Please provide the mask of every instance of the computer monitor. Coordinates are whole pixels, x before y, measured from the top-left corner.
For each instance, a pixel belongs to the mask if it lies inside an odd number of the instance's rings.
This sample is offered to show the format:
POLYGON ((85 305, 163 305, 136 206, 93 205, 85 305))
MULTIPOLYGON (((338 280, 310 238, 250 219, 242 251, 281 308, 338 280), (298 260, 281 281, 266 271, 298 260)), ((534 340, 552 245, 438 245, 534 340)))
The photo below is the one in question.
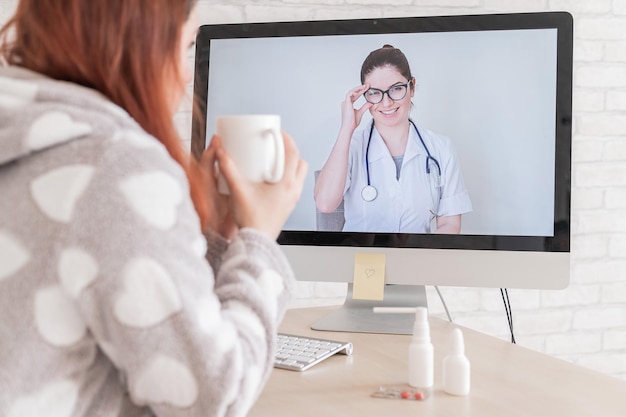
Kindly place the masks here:
MULTIPOLYGON (((311 168, 300 201, 278 238, 300 281, 349 282, 345 306, 313 325, 313 329, 386 333, 411 333, 412 316, 373 315, 372 306, 414 306, 426 303, 423 285, 535 289, 562 289, 569 284, 570 256, 570 200, 573 21, 567 12, 527 13, 204 25, 197 36, 194 92, 201 114, 193 118, 192 152, 198 157, 214 131, 215 117, 228 114, 280 114, 284 130, 294 138, 311 168), (339 133, 342 102, 350 89, 361 84, 360 67, 370 51, 390 44, 404 52, 415 78, 410 119, 421 129, 447 137, 454 150, 472 211, 462 213, 460 233, 452 235, 390 228, 369 222, 364 231, 346 224, 356 203, 370 208, 353 197, 345 212, 322 213, 316 206, 314 192, 317 171, 322 168, 339 133), (370 300, 354 293, 363 263, 354 264, 366 254, 384 256, 385 289, 383 299, 370 300)), ((366 111, 359 127, 367 132, 373 120, 366 111)), ((371 161, 352 161, 372 167, 372 182, 377 178, 371 161)), ((364 98, 354 104, 361 107, 364 98)))

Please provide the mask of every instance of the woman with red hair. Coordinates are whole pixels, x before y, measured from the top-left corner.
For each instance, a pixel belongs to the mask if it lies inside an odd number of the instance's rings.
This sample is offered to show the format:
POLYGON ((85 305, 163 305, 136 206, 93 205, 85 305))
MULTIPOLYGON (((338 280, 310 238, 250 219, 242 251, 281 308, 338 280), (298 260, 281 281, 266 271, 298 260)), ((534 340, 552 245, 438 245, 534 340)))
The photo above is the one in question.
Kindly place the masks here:
POLYGON ((290 138, 285 135, 285 176, 278 184, 254 184, 242 179, 216 137, 197 163, 183 150, 172 119, 192 75, 186 59, 198 26, 194 0, 20 0, 14 15, 0 32, 0 247, 0 416, 243 416, 250 410, 272 368, 274 338, 293 286, 293 274, 275 240, 299 197, 307 168, 290 138), (217 162, 228 183, 231 196, 218 195, 213 167, 217 162))

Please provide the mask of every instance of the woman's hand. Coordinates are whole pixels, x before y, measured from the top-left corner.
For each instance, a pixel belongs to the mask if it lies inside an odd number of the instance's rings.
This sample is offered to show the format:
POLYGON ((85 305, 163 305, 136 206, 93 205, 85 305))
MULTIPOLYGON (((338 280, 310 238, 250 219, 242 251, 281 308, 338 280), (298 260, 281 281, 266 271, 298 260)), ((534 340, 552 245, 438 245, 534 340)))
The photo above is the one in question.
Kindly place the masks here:
POLYGON ((280 233, 284 224, 291 213, 300 197, 308 166, 306 162, 300 158, 299 152, 292 138, 283 133, 285 152, 285 165, 283 178, 278 183, 255 183, 243 178, 234 163, 222 148, 218 149, 216 155, 220 170, 226 180, 230 190, 230 208, 235 223, 239 228, 250 227, 262 232, 271 238, 276 239, 280 233))
POLYGON ((363 114, 371 108, 372 104, 366 101, 361 107, 355 109, 354 104, 363 94, 363 93, 369 89, 369 84, 364 84, 350 90, 347 94, 344 101, 342 103, 342 124, 341 129, 347 129, 351 134, 356 128, 360 124, 363 114))
POLYGON ((232 215, 230 204, 230 196, 219 193, 217 184, 216 155, 221 148, 221 141, 219 137, 213 136, 209 146, 204 152, 202 156, 200 166, 203 185, 207 192, 207 204, 208 218, 204 227, 215 231, 229 241, 237 231, 237 226, 232 215))

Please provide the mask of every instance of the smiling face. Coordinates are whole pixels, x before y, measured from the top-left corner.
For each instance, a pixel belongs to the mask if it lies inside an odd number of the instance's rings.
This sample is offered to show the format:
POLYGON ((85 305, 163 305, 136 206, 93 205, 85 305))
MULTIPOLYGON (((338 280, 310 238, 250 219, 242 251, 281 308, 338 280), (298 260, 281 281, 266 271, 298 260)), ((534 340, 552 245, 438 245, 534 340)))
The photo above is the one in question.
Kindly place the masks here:
MULTIPOLYGON (((372 106, 369 111, 373 118, 376 125, 390 127, 400 125, 408 122, 411 106, 411 101, 414 94, 414 81, 412 81, 405 97, 397 101, 393 100, 385 93, 381 102, 372 106)), ((387 65, 382 67, 376 68, 367 74, 364 81, 369 87, 385 91, 395 85, 402 84, 406 84, 409 80, 404 76, 394 67, 390 65, 387 65)))

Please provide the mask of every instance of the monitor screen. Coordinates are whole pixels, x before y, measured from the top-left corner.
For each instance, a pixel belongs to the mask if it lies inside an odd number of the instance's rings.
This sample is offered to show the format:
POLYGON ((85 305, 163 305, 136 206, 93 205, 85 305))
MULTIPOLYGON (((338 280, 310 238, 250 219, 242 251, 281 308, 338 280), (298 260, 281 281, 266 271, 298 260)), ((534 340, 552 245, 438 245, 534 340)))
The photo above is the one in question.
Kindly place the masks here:
POLYGON ((283 127, 295 140, 311 168, 301 198, 279 238, 300 280, 352 282, 355 255, 363 253, 384 254, 387 284, 471 286, 521 288, 564 288, 569 280, 571 135, 572 17, 564 12, 528 13, 214 25, 201 26, 197 42, 195 95, 204 114, 194 118, 193 152, 198 156, 215 130, 215 117, 232 114, 280 114, 283 127), (406 58, 408 70, 383 73, 380 63, 366 64, 367 56, 385 45, 391 45, 406 58), (390 139, 392 121, 404 117, 411 121, 399 151, 390 139), (346 134, 346 109, 341 106, 352 90, 358 125, 346 134))

